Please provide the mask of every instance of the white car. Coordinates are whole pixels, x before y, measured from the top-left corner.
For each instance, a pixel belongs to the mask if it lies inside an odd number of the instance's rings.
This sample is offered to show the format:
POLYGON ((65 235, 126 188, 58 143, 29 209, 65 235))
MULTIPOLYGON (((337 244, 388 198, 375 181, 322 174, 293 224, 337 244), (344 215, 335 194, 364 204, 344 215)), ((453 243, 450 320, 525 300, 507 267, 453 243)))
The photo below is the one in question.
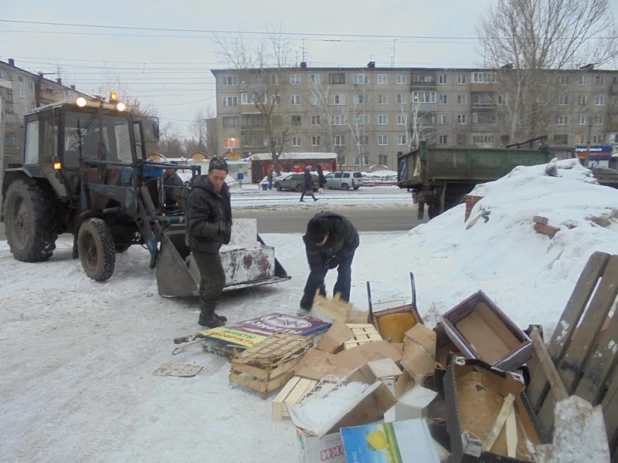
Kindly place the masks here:
POLYGON ((340 171, 338 172, 332 172, 325 176, 326 183, 326 187, 330 189, 340 189, 347 190, 351 188, 358 191, 358 188, 364 184, 364 180, 360 172, 344 171, 340 171))

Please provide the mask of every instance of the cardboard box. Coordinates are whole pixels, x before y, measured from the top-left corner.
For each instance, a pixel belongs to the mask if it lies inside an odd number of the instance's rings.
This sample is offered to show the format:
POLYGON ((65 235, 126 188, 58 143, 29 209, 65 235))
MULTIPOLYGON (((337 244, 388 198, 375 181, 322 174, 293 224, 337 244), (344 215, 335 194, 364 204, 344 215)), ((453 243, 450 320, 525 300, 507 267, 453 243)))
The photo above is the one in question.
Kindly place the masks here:
POLYGON ((531 341, 526 334, 511 321, 482 291, 478 291, 442 316, 445 329, 450 338, 466 357, 478 359, 506 371, 513 371, 530 359, 533 349, 531 341))
POLYGON ((311 436, 304 432, 297 429, 297 438, 301 449, 300 458, 300 463, 346 463, 346 459, 341 436, 339 432, 332 433, 325 436, 321 439, 317 437, 311 436))
POLYGON ((472 461, 518 463, 535 461, 528 448, 528 441, 535 446, 543 443, 539 426, 524 393, 525 386, 520 376, 510 373, 506 373, 478 360, 458 357, 449 366, 444 381, 444 385, 447 415, 447 426, 449 431, 453 463, 472 461), (512 393, 515 397, 514 405, 516 422, 516 458, 507 457, 506 431, 504 426, 490 451, 483 451, 482 447, 493 427, 501 410, 505 397, 512 393))
POLYGON ((335 353, 343 347, 343 344, 354 336, 353 331, 343 322, 335 320, 327 332, 323 336, 317 345, 316 349, 323 352, 331 353, 335 353))
POLYGON ((416 419, 387 423, 375 423, 353 427, 345 427, 341 429, 341 434, 347 462, 352 463, 414 463, 418 462, 429 463, 440 463, 436 447, 429 431, 426 421, 421 419, 416 419))
MULTIPOLYGON (((368 389, 349 405, 340 410, 333 418, 318 429, 312 429, 303 421, 302 406, 289 404, 288 411, 294 425, 312 436, 322 437, 330 433, 335 432, 343 427, 370 423, 383 418, 385 412, 397 403, 397 399, 384 383, 377 380, 367 367, 363 366, 353 372, 342 380, 342 385, 358 382, 369 385, 368 389)), ((313 398, 308 406, 313 404, 339 389, 335 388, 323 395, 313 398)))
POLYGON ((395 394, 395 386, 399 378, 402 374, 402 372, 396 364, 390 357, 385 359, 372 361, 367 363, 367 367, 376 378, 382 382, 395 394))
POLYGON ((461 355, 461 351, 451 340, 447 334, 443 324, 439 323, 434 329, 436 336, 435 357, 436 361, 433 379, 433 385, 436 391, 443 395, 444 394, 443 383, 443 379, 446 373, 451 355, 456 354, 461 355))
POLYGON ((419 385, 414 387, 409 391, 398 397, 398 403, 385 413, 384 418, 384 422, 393 422, 411 419, 426 418, 426 407, 437 397, 437 392, 430 390, 419 385))
POLYGON ((404 344, 402 361, 402 365, 410 374, 415 375, 427 376, 433 374, 435 367, 435 356, 436 334, 434 331, 422 324, 418 324, 405 333, 404 344))

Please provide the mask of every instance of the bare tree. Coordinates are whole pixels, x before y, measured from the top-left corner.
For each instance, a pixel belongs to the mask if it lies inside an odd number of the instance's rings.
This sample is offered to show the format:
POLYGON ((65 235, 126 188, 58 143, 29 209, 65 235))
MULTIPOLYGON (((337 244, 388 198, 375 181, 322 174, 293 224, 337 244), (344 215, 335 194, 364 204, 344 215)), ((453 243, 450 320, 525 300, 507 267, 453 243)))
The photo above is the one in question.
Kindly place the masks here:
POLYGON ((196 151, 207 152, 212 150, 212 155, 216 152, 216 147, 212 149, 212 142, 213 135, 216 140, 216 127, 208 127, 208 120, 215 118, 215 113, 211 106, 206 107, 208 108, 198 110, 195 114, 192 122, 189 128, 192 138, 196 140, 196 151))
POLYGON ((351 135, 350 143, 354 143, 354 152, 355 160, 354 164, 359 166, 361 170, 364 163, 364 159, 367 154, 370 140, 369 136, 373 101, 370 100, 370 93, 367 88, 369 76, 365 73, 361 74, 365 80, 358 85, 358 88, 352 96, 353 100, 348 106, 349 110, 347 118, 347 124, 351 135))
POLYGON ((292 66, 292 56, 289 40, 285 39, 280 31, 270 29, 269 33, 256 41, 249 40, 241 33, 231 38, 215 36, 215 41, 219 47, 218 56, 221 63, 241 72, 241 100, 254 105, 261 117, 260 123, 265 144, 269 148, 276 172, 280 172, 279 159, 291 136, 291 131, 282 124, 280 112, 282 88, 286 83, 282 78, 285 69, 292 66))
POLYGON ((435 92, 430 92, 416 91, 412 93, 412 100, 410 105, 404 104, 400 104, 400 112, 399 116, 403 119, 403 125, 406 125, 407 143, 408 150, 414 150, 419 148, 420 142, 425 141, 431 143, 435 143, 436 129, 436 111, 431 111, 426 109, 426 103, 434 104, 435 102, 426 101, 426 97, 431 94, 435 97, 435 92))
POLYGON ((500 129, 508 132, 511 140, 532 138, 546 133, 554 118, 551 108, 557 96, 556 75, 560 69, 579 69, 583 72, 609 63, 618 56, 618 32, 608 0, 502 0, 492 7, 476 28, 482 46, 479 51, 483 58, 482 66, 493 68, 495 72, 478 73, 476 83, 488 84, 487 91, 498 103, 501 114, 496 115, 500 129), (497 94, 496 82, 500 82, 500 95, 497 94))

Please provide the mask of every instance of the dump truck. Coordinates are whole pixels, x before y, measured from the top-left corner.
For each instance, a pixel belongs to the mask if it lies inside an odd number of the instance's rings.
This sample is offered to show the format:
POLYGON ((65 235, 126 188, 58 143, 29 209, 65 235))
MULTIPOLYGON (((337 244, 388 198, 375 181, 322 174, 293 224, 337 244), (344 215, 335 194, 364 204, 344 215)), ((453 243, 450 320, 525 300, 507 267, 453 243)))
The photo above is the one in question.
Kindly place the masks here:
POLYGON ((466 194, 470 193, 477 184, 499 179, 518 166, 530 166, 548 163, 552 158, 565 159, 576 157, 575 150, 564 146, 541 146, 537 149, 528 148, 522 149, 520 144, 504 148, 431 147, 422 141, 418 149, 407 153, 399 153, 397 157, 398 163, 398 187, 412 190, 414 204, 418 204, 418 218, 422 219, 424 215, 424 206, 428 205, 428 214, 431 219, 461 202, 466 194))
MULTIPOLYGON (((25 262, 44 262, 52 256, 58 235, 69 232, 74 235, 73 258, 79 258, 87 276, 99 282, 108 280, 114 273, 116 255, 134 245, 145 247, 150 255, 149 267, 155 270, 160 295, 166 297, 198 295, 200 277, 185 243, 186 228, 184 207, 194 178, 201 173, 201 167, 149 161, 146 154, 146 132, 156 140, 159 132, 157 121, 133 114, 113 91, 109 99, 80 97, 73 101, 63 101, 38 108, 24 117, 25 139, 21 162, 3 172, 1 219, 4 223, 9 247, 15 259, 25 262), (190 170, 192 178, 175 192, 176 203, 170 207, 166 198, 165 175, 180 169, 190 170)), ((240 225, 241 233, 233 233, 237 242, 222 250, 222 259, 228 280, 225 290, 280 282, 290 278, 274 255, 274 248, 265 245, 253 224, 240 225), (250 237, 242 233, 242 228, 249 229, 250 237)))

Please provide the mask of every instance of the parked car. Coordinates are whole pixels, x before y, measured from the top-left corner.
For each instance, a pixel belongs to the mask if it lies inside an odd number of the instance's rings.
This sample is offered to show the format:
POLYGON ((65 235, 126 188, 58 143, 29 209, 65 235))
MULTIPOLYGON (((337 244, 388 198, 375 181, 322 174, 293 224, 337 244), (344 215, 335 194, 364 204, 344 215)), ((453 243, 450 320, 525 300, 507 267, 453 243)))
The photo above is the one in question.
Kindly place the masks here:
POLYGON ((325 176, 326 183, 326 187, 330 189, 340 189, 347 190, 352 187, 354 190, 358 190, 358 188, 364 184, 364 180, 360 172, 344 171, 340 171, 338 172, 332 172, 325 176))
MULTIPOLYGON (((299 192, 301 192, 303 188, 304 177, 304 173, 292 173, 290 174, 284 174, 280 177, 278 177, 274 180, 274 184, 275 188, 279 191, 286 190, 293 190, 299 192)), ((314 191, 318 191, 319 187, 319 178, 317 174, 312 172, 313 183, 314 187, 314 191)))

